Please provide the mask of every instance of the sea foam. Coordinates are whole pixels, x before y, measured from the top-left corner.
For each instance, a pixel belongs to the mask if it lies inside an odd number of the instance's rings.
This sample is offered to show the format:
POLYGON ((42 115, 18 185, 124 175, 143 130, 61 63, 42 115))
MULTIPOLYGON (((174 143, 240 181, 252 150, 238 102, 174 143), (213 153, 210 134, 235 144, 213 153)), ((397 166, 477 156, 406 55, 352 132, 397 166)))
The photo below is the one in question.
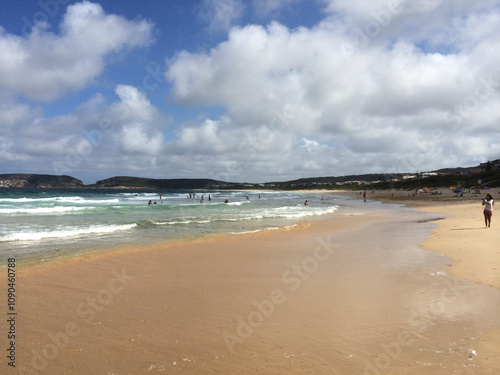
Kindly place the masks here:
POLYGON ((118 231, 122 231, 135 228, 138 225, 134 223, 133 224, 111 225, 99 225, 77 228, 59 228, 49 231, 28 231, 12 233, 5 236, 0 237, 0 242, 17 241, 37 241, 49 238, 66 238, 92 234, 95 235, 112 233, 118 231))

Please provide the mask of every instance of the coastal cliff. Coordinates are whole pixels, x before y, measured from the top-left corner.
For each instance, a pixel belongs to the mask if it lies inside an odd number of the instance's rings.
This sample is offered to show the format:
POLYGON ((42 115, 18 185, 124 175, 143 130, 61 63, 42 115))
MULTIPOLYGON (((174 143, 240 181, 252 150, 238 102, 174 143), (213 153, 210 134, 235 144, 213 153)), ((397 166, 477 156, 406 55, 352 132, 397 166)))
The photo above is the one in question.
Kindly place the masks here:
POLYGON ((25 188, 80 188, 85 186, 82 181, 72 177, 63 175, 64 176, 59 176, 39 174, 0 174, 0 187, 25 188))
POLYGON ((143 178, 123 176, 118 176, 99 181, 91 187, 100 188, 132 188, 155 189, 199 189, 226 188, 230 185, 240 185, 238 184, 229 184, 226 182, 209 179, 161 179, 143 178))

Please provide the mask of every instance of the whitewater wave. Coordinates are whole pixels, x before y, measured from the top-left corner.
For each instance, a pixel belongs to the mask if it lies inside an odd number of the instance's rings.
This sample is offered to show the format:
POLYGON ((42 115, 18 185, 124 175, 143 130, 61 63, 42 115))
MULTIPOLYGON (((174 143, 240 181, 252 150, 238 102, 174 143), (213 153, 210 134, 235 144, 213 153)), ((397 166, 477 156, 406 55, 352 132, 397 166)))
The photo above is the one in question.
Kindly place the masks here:
POLYGON ((148 221, 149 224, 158 225, 177 225, 200 224, 212 223, 233 222, 237 222, 264 219, 298 219, 310 216, 318 216, 327 214, 331 214, 338 210, 338 206, 332 206, 327 208, 309 210, 305 210, 301 207, 299 212, 299 210, 287 207, 261 210, 256 212, 247 212, 243 213, 239 216, 227 217, 229 216, 216 215, 209 218, 192 218, 176 219, 161 221, 148 221))
POLYGON ((228 202, 227 205, 228 205, 240 206, 244 203, 246 202, 228 202))
POLYGON ((202 224, 209 223, 212 221, 208 219, 206 220, 192 220, 164 221, 150 221, 149 223, 156 225, 170 225, 189 224, 202 224))
POLYGON ((280 207, 256 212, 251 215, 229 218, 224 218, 220 221, 239 221, 243 220, 264 219, 280 218, 289 219, 293 219, 311 216, 319 216, 333 213, 338 210, 338 206, 331 206, 331 207, 320 209, 302 209, 302 206, 299 210, 287 207, 280 207))
POLYGON ((230 233, 235 235, 246 234, 250 234, 262 232, 267 231, 275 230, 279 230, 281 228, 277 227, 269 227, 260 229, 244 231, 234 232, 230 232, 230 233))
POLYGON ((45 203, 54 203, 52 202, 61 203, 86 204, 101 204, 99 205, 119 203, 121 201, 117 198, 109 199, 88 199, 77 196, 74 197, 61 197, 39 198, 0 198, 0 202, 19 204, 40 202, 45 203))
POLYGON ((31 215, 44 214, 63 213, 70 212, 87 210, 87 207, 74 207, 66 206, 68 207, 61 206, 56 207, 48 207, 26 208, 8 208, 0 209, 0 214, 27 214, 31 215))
POLYGON ((30 231, 13 233, 0 237, 0 242, 19 241, 37 241, 50 238, 66 238, 92 234, 94 235, 114 233, 113 232, 128 230, 136 227, 138 225, 134 223, 133 224, 99 225, 76 228, 68 228, 70 227, 56 229, 49 231, 30 231))

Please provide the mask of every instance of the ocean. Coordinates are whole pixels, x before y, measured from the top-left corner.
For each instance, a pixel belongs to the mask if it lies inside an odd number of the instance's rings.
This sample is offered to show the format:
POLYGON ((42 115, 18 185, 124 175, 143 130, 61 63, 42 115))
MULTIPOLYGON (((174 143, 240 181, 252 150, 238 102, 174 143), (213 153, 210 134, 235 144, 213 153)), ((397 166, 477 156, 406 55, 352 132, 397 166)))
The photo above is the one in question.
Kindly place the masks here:
POLYGON ((117 245, 142 244, 225 233, 239 234, 294 226, 306 219, 318 218, 327 215, 342 215, 362 212, 367 209, 355 199, 335 195, 304 192, 240 191, 166 191, 67 189, 0 189, 0 258, 14 257, 19 260, 36 262, 101 250, 117 245), (307 199, 308 205, 303 205, 307 199))

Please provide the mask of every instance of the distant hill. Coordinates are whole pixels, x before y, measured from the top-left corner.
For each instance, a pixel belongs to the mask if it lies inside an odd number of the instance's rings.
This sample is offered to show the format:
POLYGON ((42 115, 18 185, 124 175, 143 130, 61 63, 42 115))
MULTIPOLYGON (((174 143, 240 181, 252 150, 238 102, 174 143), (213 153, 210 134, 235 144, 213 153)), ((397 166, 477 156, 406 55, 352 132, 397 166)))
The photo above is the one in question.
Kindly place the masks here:
POLYGON ((470 188, 495 187, 500 186, 500 171, 480 172, 471 173, 475 169, 455 168, 454 169, 435 171, 436 175, 424 176, 416 173, 414 178, 407 179, 403 179, 403 174, 378 174, 356 175, 333 177, 304 178, 296 180, 283 182, 277 182, 265 185, 282 190, 307 189, 338 189, 347 190, 370 189, 382 190, 391 189, 414 190, 421 186, 432 188, 447 188, 452 185, 454 186, 470 188))
POLYGON ((0 174, 0 187, 41 188, 70 188, 127 189, 176 190, 184 189, 188 190, 195 189, 278 189, 282 190, 307 189, 400 189, 409 190, 424 186, 432 188, 458 186, 470 188, 495 187, 500 186, 500 159, 473 167, 461 167, 440 169, 431 173, 416 173, 410 176, 406 173, 384 173, 338 176, 300 178, 295 180, 263 183, 236 183, 210 179, 159 179, 122 176, 113 177, 98 181, 94 184, 84 185, 81 180, 68 176, 59 176, 36 174, 0 174))
POLYGON ((130 188, 153 189, 163 189, 167 190, 184 189, 215 189, 232 187, 240 184, 233 184, 221 181, 209 179, 161 179, 143 178, 123 176, 118 176, 99 181, 94 184, 87 187, 102 188, 130 188))
POLYGON ((282 182, 272 182, 272 184, 279 185, 299 185, 304 184, 308 185, 313 183, 320 184, 333 184, 341 182, 354 181, 378 181, 376 180, 384 181, 392 179, 400 179, 405 174, 401 173, 379 173, 377 174, 348 175, 342 176, 316 177, 302 178, 294 180, 282 182))
POLYGON ((72 177, 63 175, 64 176, 59 176, 39 174, 0 174, 0 187, 32 188, 80 188, 85 186, 82 181, 72 177))

